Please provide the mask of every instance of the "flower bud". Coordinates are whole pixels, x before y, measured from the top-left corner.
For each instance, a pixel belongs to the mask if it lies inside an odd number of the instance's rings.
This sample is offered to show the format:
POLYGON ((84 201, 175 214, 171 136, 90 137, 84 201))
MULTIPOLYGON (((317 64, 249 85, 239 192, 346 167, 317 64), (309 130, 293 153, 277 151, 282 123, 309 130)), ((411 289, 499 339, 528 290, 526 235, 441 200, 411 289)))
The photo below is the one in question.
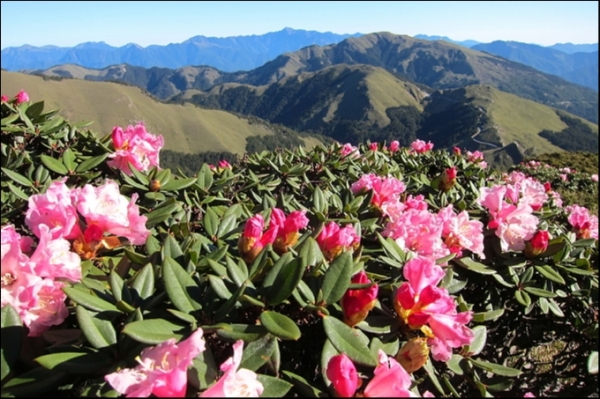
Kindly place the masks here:
POLYGON ((161 184, 160 180, 156 179, 154 179, 150 182, 149 189, 150 187, 150 191, 155 192, 159 191, 161 187, 161 184))
POLYGON ((548 231, 540 230, 534 236, 530 241, 526 242, 525 250, 524 251, 526 257, 531 258, 535 257, 547 250, 549 239, 549 235, 548 231))
POLYGON ((396 359, 408 373, 412 373, 418 370, 428 361, 429 349, 427 345, 427 339, 425 338, 419 337, 410 339, 400 350, 396 356, 396 359))
POLYGON ((353 397, 356 391, 360 386, 360 379, 353 362, 344 354, 334 356, 329 360, 326 371, 327 378, 332 382, 332 386, 337 397, 353 397))
MULTIPOLYGON (((377 299, 378 287, 376 284, 370 287, 362 289, 348 289, 341 300, 341 304, 344 315, 344 321, 348 326, 352 327, 364 320, 375 305, 377 299)), ((366 284, 371 282, 364 271, 361 271, 352 278, 351 282, 354 284, 366 284)))

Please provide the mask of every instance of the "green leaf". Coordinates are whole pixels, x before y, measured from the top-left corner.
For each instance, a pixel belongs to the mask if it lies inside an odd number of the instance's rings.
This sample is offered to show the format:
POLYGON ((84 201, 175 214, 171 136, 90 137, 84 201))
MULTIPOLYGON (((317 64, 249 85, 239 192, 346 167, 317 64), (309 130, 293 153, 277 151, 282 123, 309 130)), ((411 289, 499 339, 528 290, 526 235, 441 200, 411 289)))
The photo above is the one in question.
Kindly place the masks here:
POLYGON ((487 327, 479 325, 472 329, 474 336, 473 340, 467 349, 471 356, 478 355, 482 351, 485 346, 487 339, 487 327))
POLYGON ((183 262, 183 257, 184 259, 183 252, 181 247, 177 241, 173 236, 169 234, 165 238, 161 252, 163 260, 169 257, 178 262, 183 262))
POLYGON ((264 326, 260 325, 232 324, 224 324, 222 328, 218 329, 216 332, 219 337, 232 341, 240 340, 240 339, 246 342, 251 342, 261 338, 265 336, 268 332, 264 326))
POLYGON ((384 238, 381 234, 377 233, 377 237, 384 250, 386 254, 392 257, 396 262, 404 263, 404 257, 402 251, 394 241, 390 238, 384 238))
POLYGON ((237 227, 237 218, 235 214, 231 214, 226 216, 222 219, 222 220, 218 228, 217 234, 216 235, 218 238, 222 238, 228 234, 230 232, 237 227))
POLYGON ((218 216, 210 206, 206 211, 206 212, 203 218, 204 227, 209 237, 217 236, 216 235, 219 225, 219 220, 218 216))
POLYGON ((284 340, 298 340, 302 336, 299 328, 295 321, 284 315, 273 311, 265 311, 260 314, 260 320, 263 326, 273 335, 284 340))
POLYGON ((196 180, 198 185, 201 189, 206 191, 210 188, 213 183, 213 176, 212 171, 211 171, 209 166, 205 163, 206 164, 203 164, 197 175, 197 179, 196 180))
POLYGON ((155 282, 153 265, 149 263, 138 271, 131 285, 131 289, 135 290, 141 299, 143 300, 147 298, 153 294, 155 288, 154 286, 155 282))
POLYGON ((588 358, 587 365, 587 369, 589 374, 598 374, 598 351, 592 351, 589 356, 588 358))
POLYGON ((198 383, 196 387, 192 380, 191 378, 189 384, 200 390, 204 390, 217 379, 219 371, 214 359, 211 349, 207 346, 205 350, 196 356, 193 361, 193 367, 197 372, 198 383))
POLYGON ((314 191, 313 194, 313 204, 316 211, 319 212, 323 213, 327 213, 327 202, 323 193, 321 189, 317 186, 314 191))
POLYGON ((34 360, 47 369, 55 370, 69 373, 84 374, 98 373, 110 366, 111 360, 109 356, 103 353, 75 352, 61 352, 40 356, 34 360))
POLYGON ((284 265, 276 276, 272 286, 268 290, 266 294, 267 302, 271 305, 278 305, 289 297, 296 288, 303 275, 305 270, 305 266, 301 258, 296 258, 284 265))
POLYGON ((529 295, 525 292, 520 290, 516 290, 515 293, 515 297, 519 303, 520 303, 524 306, 528 307, 531 303, 531 299, 529 295))
POLYGON ((240 299, 240 298, 244 293, 248 283, 246 280, 226 301, 215 313, 214 319, 219 320, 223 318, 234 308, 236 304, 240 299))
POLYGON ((524 290, 529 293, 537 296, 549 298, 553 298, 557 295, 553 292, 538 288, 534 287, 532 287, 526 286, 528 287, 524 287, 524 290))
POLYGON ((63 152, 62 157, 62 161, 67 170, 71 172, 74 171, 77 165, 75 162, 75 155, 71 149, 69 148, 68 148, 63 152))
POLYGON ((264 390, 260 397, 271 397, 280 398, 284 397, 291 388, 293 384, 281 379, 262 374, 258 374, 257 379, 263 386, 264 390))
POLYGON ((462 355, 457 354, 453 354, 451 358, 446 364, 447 367, 453 372, 457 375, 463 375, 464 371, 460 365, 460 362, 464 359, 462 355))
POLYGON ((550 266, 548 265, 542 265, 540 266, 536 265, 535 268, 538 272, 548 279, 558 283, 561 284, 565 284, 565 282, 562 276, 555 270, 550 266))
POLYGON ((177 202, 175 198, 170 198, 162 204, 160 207, 156 208, 151 212, 146 215, 147 218, 146 227, 150 228, 159 223, 164 221, 170 217, 172 213, 179 209, 181 205, 177 202))
POLYGON ((268 361, 274 351, 276 343, 276 339, 272 335, 268 334, 257 340, 251 342, 245 347, 239 368, 244 368, 252 371, 256 371, 260 367, 268 361))
POLYGON ((49 156, 41 154, 40 158, 41 162, 49 169, 59 174, 64 175, 68 174, 68 170, 67 169, 62 162, 59 161, 49 156))
POLYGON ((194 184, 197 180, 196 178, 187 178, 183 179, 172 179, 165 184, 161 186, 161 191, 177 191, 189 187, 194 184))
POLYGON ((331 264, 325 273, 322 286, 324 304, 331 304, 335 303, 343 297, 350 284, 353 270, 352 265, 353 265, 352 254, 349 252, 344 252, 337 257, 331 264))
POLYGON ((34 397, 41 396, 42 394, 50 392, 70 378, 74 378, 65 373, 54 370, 50 370, 43 367, 38 367, 8 381, 2 388, 2 396, 9 395, 26 397, 30 396, 34 397))
POLYGON ((564 314, 557 303, 556 303, 554 299, 550 298, 547 299, 549 308, 552 313, 559 317, 564 317, 564 314))
POLYGON ((327 336, 333 345, 340 353, 344 353, 352 360, 356 363, 373 367, 377 365, 377 358, 371 352, 368 347, 359 337, 360 332, 356 329, 351 328, 341 321, 331 316, 325 316, 323 319, 324 328, 327 336))
POLYGON ((2 167, 1 170, 12 180, 24 186, 31 187, 33 187, 33 183, 26 177, 16 172, 10 170, 6 168, 2 167))
POLYGON ((248 277, 246 268, 244 269, 234 261, 228 257, 226 259, 226 272, 228 277, 235 283, 237 287, 241 286, 248 277))
POLYGON ((478 322, 483 322, 491 320, 494 320, 501 316, 504 312, 504 309, 495 309, 497 310, 493 310, 484 312, 473 313, 473 321, 478 322))
POLYGON ((514 377, 518 376, 523 373, 520 370, 493 363, 481 360, 469 359, 470 362, 475 366, 481 369, 495 373, 493 374, 509 377, 514 377))
POLYGON ((291 380, 297 390, 303 395, 307 397, 321 397, 325 395, 318 389, 309 384, 309 382, 305 378, 286 370, 281 371, 287 378, 291 380))
POLYGON ((80 328, 87 339, 92 346, 98 349, 111 346, 117 344, 117 337, 115 329, 112 325, 111 321, 102 319, 90 314, 90 312, 82 306, 76 306, 76 312, 77 318, 80 328))
POLYGON ((460 259, 454 259, 454 262, 458 264, 458 265, 476 273, 487 275, 493 274, 497 273, 497 271, 481 263, 477 262, 470 258, 465 257, 460 259))
POLYGON ((438 391, 444 396, 446 396, 445 392, 442 387, 437 377, 436 372, 432 364, 431 358, 428 358, 426 362, 423 367, 426 371, 430 379, 438 391))
POLYGON ((183 267, 170 257, 166 257, 163 263, 163 278, 165 285, 165 289, 173 304, 182 312, 189 313, 202 308, 201 304, 194 298, 200 298, 201 294, 200 289, 196 283, 183 267))
POLYGON ((301 248, 299 250, 299 257, 302 259, 305 266, 313 266, 318 264, 322 259, 322 253, 318 244, 312 237, 308 237, 303 243, 301 248))
POLYGON ((83 291, 82 290, 69 287, 66 287, 62 289, 68 297, 73 301, 91 310, 99 312, 108 311, 121 313, 115 305, 100 298, 83 291))
POLYGON ((9 374, 18 358, 20 353, 21 346, 25 333, 25 329, 22 324, 21 318, 17 312, 12 306, 8 304, 1 308, 0 319, 1 331, 2 339, 0 343, 1 351, 1 381, 9 374))
POLYGON ((104 154, 90 158, 82 162, 76 167, 75 172, 78 173, 82 173, 86 172, 95 167, 105 162, 105 161, 109 154, 108 153, 104 153, 104 154))
POLYGON ((9 188, 9 190, 19 198, 20 198, 23 200, 28 201, 29 197, 29 195, 27 194, 18 187, 10 183, 12 182, 7 182, 7 184, 9 188))
POLYGON ((180 339, 184 334, 175 333, 175 331, 180 331, 185 328, 162 319, 149 319, 147 320, 134 321, 126 325, 122 331, 126 335, 140 342, 153 345, 161 343, 172 338, 180 339))

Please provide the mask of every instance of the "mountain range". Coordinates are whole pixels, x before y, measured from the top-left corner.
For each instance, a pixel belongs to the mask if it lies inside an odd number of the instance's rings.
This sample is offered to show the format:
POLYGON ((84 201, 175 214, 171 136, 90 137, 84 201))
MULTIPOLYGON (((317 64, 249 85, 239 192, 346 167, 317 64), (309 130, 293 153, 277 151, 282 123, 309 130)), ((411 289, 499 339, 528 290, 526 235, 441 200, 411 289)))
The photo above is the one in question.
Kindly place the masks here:
MULTIPOLYGON (((230 72, 254 69, 284 53, 298 50, 309 45, 324 45, 337 43, 346 38, 362 36, 360 33, 350 34, 338 34, 285 28, 281 31, 258 35, 227 37, 223 38, 199 36, 193 37, 181 43, 172 43, 166 46, 154 45, 144 47, 131 43, 117 48, 102 42, 90 42, 71 47, 46 46, 38 47, 26 45, 18 47, 9 47, 2 50, 1 66, 5 69, 14 71, 21 70, 42 70, 58 65, 71 64, 100 69, 113 65, 125 63, 129 65, 147 68, 160 67, 175 69, 187 66, 207 65, 224 72, 230 72)), ((414 38, 431 41, 442 41, 491 53, 564 78, 569 81, 598 90, 598 61, 598 44, 578 44, 566 43, 545 47, 525 43, 496 41, 491 43, 483 43, 473 40, 455 41, 446 36, 432 36, 420 34, 414 38)))
POLYGON ((261 87, 271 85, 289 77, 308 72, 315 72, 330 66, 343 64, 352 65, 364 64, 382 68, 401 78, 424 86, 426 91, 458 88, 473 84, 486 84, 521 97, 562 109, 596 123, 598 119, 598 96, 597 92, 519 63, 443 41, 431 41, 415 39, 409 36, 381 32, 346 39, 338 43, 325 46, 308 46, 294 52, 285 53, 259 67, 249 71, 223 72, 208 66, 189 66, 177 69, 155 68, 148 69, 121 64, 98 70, 72 65, 64 65, 37 72, 48 76, 117 81, 138 86, 162 100, 173 99, 187 90, 214 91, 216 86, 234 83, 261 87))
POLYGON ((172 43, 164 46, 152 45, 145 47, 132 43, 119 47, 114 47, 102 42, 89 42, 70 47, 47 46, 37 47, 27 45, 2 49, 1 54, 1 66, 5 69, 15 71, 20 70, 43 69, 62 64, 74 64, 92 68, 104 68, 111 65, 124 63, 148 68, 155 67, 177 68, 190 65, 209 65, 223 71, 251 70, 257 67, 285 52, 294 51, 309 45, 325 45, 338 42, 349 37, 361 36, 358 34, 337 34, 329 32, 319 32, 286 28, 280 31, 259 35, 240 36, 219 38, 215 37, 195 36, 181 43, 172 43))

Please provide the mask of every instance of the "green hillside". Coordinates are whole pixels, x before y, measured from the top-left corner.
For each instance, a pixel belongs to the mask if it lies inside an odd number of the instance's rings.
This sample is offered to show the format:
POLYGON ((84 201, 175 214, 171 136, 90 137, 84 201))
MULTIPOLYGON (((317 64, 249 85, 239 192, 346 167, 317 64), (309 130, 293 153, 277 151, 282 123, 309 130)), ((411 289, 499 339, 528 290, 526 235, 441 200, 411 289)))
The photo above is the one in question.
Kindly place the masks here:
MULTIPOLYGON (((91 129, 101 134, 109 134, 114 126, 125 126, 142 120, 150 132, 165 136, 166 149, 184 153, 194 153, 210 151, 227 151, 240 154, 246 151, 246 137, 273 135, 274 130, 262 123, 251 123, 245 118, 223 111, 201 109, 190 104, 181 105, 158 102, 139 88, 110 82, 96 82, 72 79, 54 80, 46 80, 41 77, 11 72, 1 71, 2 93, 10 96, 22 89, 26 90, 32 98, 43 98, 48 109, 59 109, 62 116, 76 123, 84 121, 95 121, 91 129)), ((311 139, 307 144, 314 145, 316 139, 311 139)))

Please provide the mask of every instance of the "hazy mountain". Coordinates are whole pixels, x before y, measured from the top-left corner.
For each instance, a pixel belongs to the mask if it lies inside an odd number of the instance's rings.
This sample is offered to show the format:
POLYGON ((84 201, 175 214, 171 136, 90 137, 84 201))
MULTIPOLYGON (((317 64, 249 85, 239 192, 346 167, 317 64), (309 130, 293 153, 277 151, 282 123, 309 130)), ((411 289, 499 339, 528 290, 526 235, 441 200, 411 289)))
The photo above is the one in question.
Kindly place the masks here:
POLYGON ((112 66, 101 71, 84 69, 73 66, 62 66, 41 72, 53 76, 69 76, 95 80, 115 80, 137 85, 164 99, 190 89, 206 90, 214 85, 231 82, 256 86, 264 86, 304 72, 315 72, 330 66, 341 64, 355 65, 364 64, 380 67, 404 79, 436 89, 457 88, 472 84, 486 84, 515 95, 565 110, 594 122, 598 121, 598 94, 594 90, 571 83, 557 76, 541 72, 531 67, 496 56, 442 41, 429 41, 382 32, 346 39, 337 44, 322 46, 309 46, 299 50, 281 55, 258 68, 244 72, 226 73, 211 67, 187 67, 174 70, 155 68, 145 70, 125 65, 112 66))
POLYGON ((495 41, 491 43, 474 45, 472 48, 479 51, 484 51, 493 54, 527 65, 544 72, 559 76, 567 80, 598 90, 598 51, 586 52, 567 53, 553 48, 511 41, 495 41))
POLYGON ((480 43, 479 41, 473 40, 456 41, 451 39, 446 36, 431 36, 423 34, 419 34, 414 36, 415 38, 425 40, 433 41, 438 40, 442 40, 451 43, 457 44, 469 48, 475 45, 480 43))
POLYGON ((227 37, 223 38, 196 36, 181 43, 172 43, 165 46, 155 45, 144 47, 131 43, 121 47, 114 47, 102 42, 97 43, 93 42, 83 43, 71 48, 51 46, 36 47, 28 45, 4 48, 1 52, 1 67, 13 71, 20 70, 43 69, 62 64, 74 64, 91 68, 102 68, 116 64, 125 63, 136 66, 177 68, 190 65, 210 65, 222 71, 250 70, 259 66, 283 53, 296 50, 309 45, 325 45, 335 43, 349 37, 359 36, 361 34, 338 34, 285 28, 281 31, 258 35, 227 37))
POLYGON ((591 52, 598 51, 598 43, 590 44, 584 44, 562 43, 558 43, 548 47, 550 48, 564 52, 570 54, 578 52, 591 52))

